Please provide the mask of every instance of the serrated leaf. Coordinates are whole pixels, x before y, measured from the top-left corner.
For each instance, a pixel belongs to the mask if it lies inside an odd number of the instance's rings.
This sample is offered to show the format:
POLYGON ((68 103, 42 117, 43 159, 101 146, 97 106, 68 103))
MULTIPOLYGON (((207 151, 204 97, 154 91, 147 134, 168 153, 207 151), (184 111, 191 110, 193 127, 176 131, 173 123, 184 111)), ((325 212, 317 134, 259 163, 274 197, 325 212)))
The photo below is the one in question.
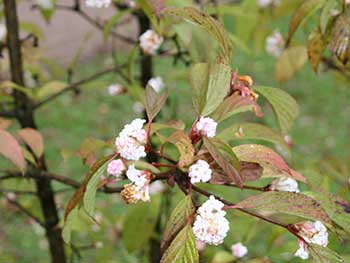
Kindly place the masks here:
POLYGON ((231 126, 225 129, 218 134, 217 137, 222 139, 226 141, 249 140, 253 139, 254 140, 260 140, 272 143, 281 146, 284 150, 290 154, 290 149, 280 134, 276 132, 268 127, 264 125, 253 123, 238 123, 231 126))
POLYGON ((91 179, 96 173, 100 173, 99 169, 103 166, 107 164, 108 161, 112 159, 115 155, 114 154, 109 156, 108 156, 101 159, 94 164, 89 171, 80 187, 78 188, 70 199, 65 210, 65 214, 64 217, 66 221, 68 219, 67 218, 69 214, 76 206, 82 202, 88 184, 91 179))
POLYGON ((179 162, 179 166, 182 167, 187 166, 193 163, 194 153, 194 148, 191 139, 182 131, 175 131, 170 137, 165 140, 175 145, 178 150, 180 154, 179 162))
POLYGON ((333 27, 332 38, 331 45, 330 43, 330 48, 332 52, 339 60, 341 62, 345 65, 349 59, 350 57, 350 9, 347 9, 343 14, 339 15, 336 19, 333 27))
POLYGON ((243 181, 240 174, 240 164, 238 159, 235 154, 232 150, 230 146, 223 141, 217 138, 203 138, 204 144, 207 149, 212 157, 223 170, 226 174, 226 175, 230 177, 235 184, 241 187, 243 185, 243 181))
POLYGON ((299 108, 297 103, 294 98, 284 91, 280 89, 273 88, 267 87, 256 87, 256 91, 266 98, 271 106, 277 119, 282 135, 286 135, 299 113, 299 108))
POLYGON ((309 244, 308 246, 312 260, 313 263, 342 263, 346 261, 339 255, 334 251, 326 247, 321 246, 314 244, 309 244))
POLYGON ((191 196, 187 195, 179 202, 172 212, 168 221, 167 222, 163 235, 163 238, 161 244, 161 251, 165 251, 170 244, 171 242, 180 231, 187 223, 189 218, 194 211, 195 208, 192 202, 191 196))
POLYGON ((306 47, 302 46, 294 46, 283 50, 282 54, 279 57, 276 63, 275 68, 275 74, 276 80, 280 82, 284 82, 290 79, 305 63, 307 59, 307 51, 306 47))
POLYGON ((281 213, 298 216, 308 219, 317 221, 317 220, 331 226, 332 222, 325 211, 320 204, 315 200, 305 195, 300 193, 286 192, 282 192, 270 191, 257 195, 251 196, 237 204, 236 207, 240 208, 251 209, 257 209, 265 211, 269 211, 277 213, 281 213))
POLYGON ((199 256, 198 251, 196 246, 196 242, 191 226, 187 225, 182 229, 165 252, 161 259, 160 263, 194 263, 199 262, 199 256))
POLYGON ((163 92, 162 94, 158 94, 152 87, 148 86, 146 87, 145 102, 145 106, 149 122, 151 122, 154 118, 159 112, 164 104, 167 98, 168 94, 167 92, 163 92))
POLYGON ((208 85, 209 77, 209 67, 208 63, 197 63, 191 67, 189 76, 192 100, 194 107, 199 115, 202 111, 205 105, 206 101, 206 97, 208 85))
POLYGON ((24 173, 26 166, 25 159, 22 151, 20 146, 17 141, 11 134, 4 130, 0 130, 0 154, 9 160, 24 174, 24 173))
POLYGON ((34 129, 30 128, 25 128, 18 131, 19 138, 20 137, 25 143, 25 144, 29 146, 29 147, 33 152, 37 158, 40 158, 42 155, 44 151, 44 141, 42 136, 40 132, 34 129))
POLYGON ((248 111, 250 111, 254 112, 257 117, 261 117, 263 116, 263 112, 262 112, 260 107, 256 102, 256 101, 248 97, 241 97, 241 96, 237 94, 233 94, 224 100, 217 108, 212 114, 212 118, 218 122, 220 122, 236 114, 248 111))
POLYGON ((223 101, 228 92, 230 87, 231 75, 231 67, 227 64, 221 62, 219 57, 216 62, 210 65, 209 71, 209 75, 208 86, 206 96, 206 102, 201 115, 206 116, 213 112, 223 101))
POLYGON ((297 30, 301 23, 302 23, 307 19, 324 4, 325 0, 306 0, 301 2, 301 3, 295 11, 292 18, 290 23, 289 28, 287 43, 289 43, 293 36, 296 30, 297 30))
POLYGON ((275 152, 271 149, 265 146, 256 144, 243 144, 245 145, 240 145, 232 148, 232 149, 240 161, 253 162, 259 163, 264 169, 263 173, 263 177, 291 177, 295 179, 306 183, 307 182, 306 178, 297 172, 291 169, 283 159, 275 152))
POLYGON ((125 246, 129 252, 136 251, 143 248, 147 245, 149 240, 152 236, 154 232, 157 221, 160 208, 160 203, 161 199, 160 196, 152 196, 151 202, 145 203, 139 203, 129 208, 126 215, 124 219, 124 223, 122 231, 123 241, 125 246))
POLYGON ((176 16, 189 21, 198 25, 202 27, 211 34, 213 35, 220 45, 221 49, 222 56, 225 63, 229 64, 231 60, 232 52, 232 44, 230 40, 229 35, 220 22, 215 19, 211 16, 193 7, 173 7, 167 8, 162 13, 176 16))
POLYGON ((312 66, 315 72, 317 73, 319 63, 320 63, 323 53, 327 45, 325 40, 322 34, 318 31, 313 34, 312 34, 309 39, 307 45, 307 52, 310 63, 312 66))

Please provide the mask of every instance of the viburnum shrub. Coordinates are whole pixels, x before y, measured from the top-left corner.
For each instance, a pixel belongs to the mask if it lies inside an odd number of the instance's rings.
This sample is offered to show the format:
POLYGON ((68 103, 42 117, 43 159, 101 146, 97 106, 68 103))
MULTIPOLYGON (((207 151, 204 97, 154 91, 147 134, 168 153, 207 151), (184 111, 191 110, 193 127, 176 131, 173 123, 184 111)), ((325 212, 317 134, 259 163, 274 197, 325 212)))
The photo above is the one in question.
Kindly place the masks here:
MULTIPOLYGON (((114 188, 128 205, 143 202, 151 202, 150 185, 155 182, 162 181, 170 187, 182 192, 184 197, 176 206, 168 219, 163 234, 161 245, 161 262, 199 262, 198 249, 203 249, 204 244, 215 246, 223 244, 231 226, 240 232, 239 225, 235 224, 235 218, 229 218, 228 210, 236 210, 284 229, 294 236, 300 247, 294 254, 303 259, 312 258, 316 262, 342 262, 341 258, 328 248, 328 229, 335 232, 348 227, 338 221, 331 209, 326 206, 321 199, 309 192, 306 194, 299 191, 298 182, 309 183, 304 176, 291 168, 275 150, 262 144, 255 144, 244 142, 250 139, 258 139, 278 145, 281 153, 288 156, 288 145, 282 138, 278 133, 260 124, 248 123, 235 123, 228 128, 222 130, 221 125, 224 121, 241 112, 252 111, 258 118, 263 116, 259 103, 264 98, 270 103, 277 118, 282 135, 286 135, 298 113, 297 104, 291 96, 279 89, 254 85, 251 76, 241 75, 231 67, 231 57, 232 47, 227 33, 218 21, 194 8, 162 8, 158 20, 174 17, 177 24, 180 17, 204 28, 218 42, 219 50, 217 54, 212 60, 194 64, 188 71, 193 104, 196 114, 192 116, 193 122, 191 127, 186 127, 181 119, 157 122, 156 116, 164 107, 169 91, 154 87, 156 80, 146 86, 143 101, 147 119, 134 119, 129 123, 116 135, 114 152, 98 161, 93 165, 82 185, 71 198, 66 209, 63 236, 68 243, 71 238, 71 232, 78 218, 79 210, 84 210, 93 218, 95 211, 95 199, 96 191, 118 181, 121 187, 114 188), (261 194, 249 196, 236 204, 222 197, 219 191, 211 192, 209 185, 219 185, 238 188, 242 191, 253 190, 261 191, 261 194), (277 219, 268 213, 262 213, 254 210, 288 214, 298 217, 294 222, 277 219), (271 183, 263 187, 249 186, 250 182, 257 181, 263 178, 272 178, 271 183), (229 143, 233 141, 238 141, 233 146, 229 143), (103 177, 107 173, 109 178, 103 177)), ((140 48, 149 55, 154 54, 164 39, 151 29, 140 37, 140 48)), ((237 258, 243 258, 248 252, 248 248, 241 243, 232 244, 232 255, 237 258)))

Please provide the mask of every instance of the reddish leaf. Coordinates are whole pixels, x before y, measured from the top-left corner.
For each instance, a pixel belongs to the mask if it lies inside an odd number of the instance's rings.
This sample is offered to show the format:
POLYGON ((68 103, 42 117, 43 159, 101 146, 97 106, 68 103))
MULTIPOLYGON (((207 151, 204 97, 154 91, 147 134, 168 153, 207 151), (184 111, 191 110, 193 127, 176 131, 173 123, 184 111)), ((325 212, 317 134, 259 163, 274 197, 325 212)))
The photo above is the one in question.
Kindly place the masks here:
POLYGON ((158 94, 152 87, 148 86, 146 88, 145 102, 145 106, 149 122, 151 122, 161 109, 165 102, 167 98, 168 94, 167 92, 163 92, 162 94, 158 94))
POLYGON ((25 161, 24 155, 22 151, 20 146, 17 141, 11 134, 6 131, 2 130, 0 130, 0 155, 2 155, 6 158, 10 160, 22 173, 24 173, 26 164, 25 161))
POLYGON ((85 139, 84 140, 76 154, 77 156, 81 158, 85 165, 86 164, 91 165, 95 163, 96 161, 96 152, 106 146, 107 146, 106 142, 102 141, 102 140, 91 137, 89 137, 85 139))
POLYGON ((291 177, 295 179, 306 183, 307 182, 306 178, 297 172, 289 168, 286 162, 275 152, 271 149, 265 146, 256 144, 243 144, 245 145, 240 145, 233 148, 233 150, 239 159, 241 161, 252 162, 256 162, 260 164, 264 169, 263 177, 276 177, 287 176, 291 177))
POLYGON ((44 149, 44 142, 41 133, 34 129, 30 128, 25 128, 18 131, 18 133, 19 137, 23 140, 26 145, 28 145, 37 158, 39 158, 42 156, 44 149))

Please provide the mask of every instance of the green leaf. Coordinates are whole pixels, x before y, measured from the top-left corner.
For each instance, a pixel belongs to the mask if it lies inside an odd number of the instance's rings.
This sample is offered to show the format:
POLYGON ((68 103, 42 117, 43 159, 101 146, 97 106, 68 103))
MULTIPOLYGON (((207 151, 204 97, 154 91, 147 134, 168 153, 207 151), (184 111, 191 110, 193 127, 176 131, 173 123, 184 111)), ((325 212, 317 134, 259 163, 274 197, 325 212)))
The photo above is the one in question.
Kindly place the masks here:
POLYGON ((40 87, 37 91, 36 96, 38 100, 42 100, 57 93, 61 91, 67 87, 67 83, 60 81, 53 81, 46 83, 44 86, 40 87))
POLYGON ((322 6, 325 2, 325 0, 304 0, 295 11, 292 18, 289 26, 289 30, 287 42, 288 43, 290 42, 295 32, 298 28, 300 24, 307 20, 312 14, 320 8, 322 7, 322 6))
POLYGON ((336 6, 338 5, 338 1, 336 0, 327 0, 322 10, 320 17, 320 23, 319 21, 320 29, 321 33, 324 34, 326 33, 328 25, 333 19, 334 18, 331 14, 332 9, 336 9, 336 10, 341 7, 336 6))
POLYGON ((237 94, 233 94, 224 100, 212 114, 212 118, 218 122, 220 122, 236 114, 248 111, 250 111, 254 112, 257 117, 261 117, 263 116, 263 112, 262 112, 260 107, 256 102, 256 101, 248 97, 241 97, 241 96, 237 94))
POLYGON ((104 173, 108 164, 108 163, 112 158, 109 156, 102 159, 98 162, 99 164, 98 168, 94 167, 93 173, 90 176, 90 178, 86 184, 86 187, 84 192, 83 201, 84 208, 88 215, 93 216, 95 208, 95 202, 97 187, 100 181, 100 178, 104 173))
POLYGON ((199 262, 199 256, 198 251, 196 247, 196 242, 191 226, 187 224, 180 232, 173 241, 162 257, 160 263, 194 263, 199 262))
POLYGON ((152 87, 148 86, 146 87, 145 102, 145 106, 149 122, 151 122, 154 118, 159 112, 164 104, 167 98, 168 94, 167 92, 163 92, 162 94, 158 94, 152 87))
POLYGON ((257 195, 251 196, 237 204, 236 207, 240 208, 251 209, 257 209, 265 211, 269 211, 277 213, 282 213, 302 217, 308 219, 317 221, 321 221, 328 225, 332 225, 332 222, 325 211, 317 201, 301 193, 285 192, 270 191, 257 195))
POLYGON ((64 241, 68 244, 70 244, 71 240, 72 231, 75 230, 79 230, 78 225, 79 224, 78 213, 79 207, 75 207, 69 214, 65 221, 62 231, 62 236, 64 241))
POLYGON ((29 22, 20 22, 20 27, 21 31, 23 31, 29 34, 33 34, 34 35, 39 39, 44 39, 45 37, 45 35, 42 30, 37 24, 29 22))
POLYGON ((221 49, 221 54, 223 59, 226 64, 230 64, 232 53, 232 44, 230 40, 229 35, 220 22, 215 19, 211 16, 193 7, 173 7, 167 8, 162 12, 170 15, 176 16, 189 21, 198 25, 202 27, 211 34, 213 35, 220 45, 221 49))
POLYGON ((194 65, 193 65, 190 70, 190 88, 192 99, 193 104, 198 114, 202 114, 201 113, 206 103, 206 97, 208 85, 209 71, 209 67, 208 63, 198 63, 194 65))
POLYGON ((139 203, 129 208, 125 217, 122 231, 123 241, 125 246, 129 252, 140 250, 144 248, 148 243, 154 232, 154 229, 156 225, 160 208, 161 199, 160 196, 153 196, 151 202, 145 203, 139 203))
POLYGON ((178 130, 180 131, 176 131, 168 138, 165 140, 175 145, 179 152, 180 153, 179 164, 180 167, 184 167, 189 165, 193 163, 194 155, 194 148, 191 139, 183 132, 185 131, 178 130))
POLYGON ((240 164, 238 159, 235 154, 232 150, 230 146, 223 141, 217 138, 203 138, 204 144, 207 149, 212 157, 223 170, 232 180, 235 184, 241 187, 243 185, 243 181, 239 172, 240 170, 240 164))
POLYGON ((279 57, 276 63, 275 68, 275 74, 276 80, 280 82, 284 82, 290 79, 305 63, 307 59, 307 51, 306 47, 302 46, 294 46, 286 49, 285 49, 279 57))
POLYGON ((275 152, 271 149, 263 145, 253 144, 243 144, 245 145, 240 145, 232 148, 233 152, 234 152, 240 161, 251 162, 255 162, 259 164, 259 165, 263 167, 263 173, 262 177, 291 177, 295 179, 307 183, 306 178, 297 172, 291 169, 283 159, 275 152))
POLYGON ((103 36, 105 41, 107 41, 112 31, 115 26, 120 20, 124 15, 130 13, 132 9, 127 9, 125 10, 118 10, 118 12, 111 17, 104 26, 103 31, 103 36))
POLYGON ((312 34, 309 39, 307 45, 307 52, 309 60, 315 72, 317 73, 318 67, 322 57, 323 53, 326 48, 327 44, 322 34, 318 31, 312 34))
POLYGON ((32 90, 26 88, 15 83, 11 81, 2 81, 0 85, 0 89, 5 89, 9 88, 15 90, 21 91, 22 92, 28 96, 32 98, 33 98, 33 94, 32 90))
POLYGON ((213 112, 223 101, 228 92, 230 87, 231 75, 231 67, 227 64, 221 62, 219 57, 214 63, 210 65, 209 74, 208 86, 206 96, 206 103, 203 110, 202 115, 206 116, 213 112))
POLYGON ((256 91, 266 98, 271 106, 277 119, 282 135, 287 134, 292 125, 299 113, 299 108, 294 98, 284 91, 283 90, 269 87, 256 87, 256 91))
POLYGON ((19 136, 25 143, 25 144, 29 146, 29 147, 33 152, 37 158, 40 158, 42 156, 44 149, 44 141, 42 136, 40 132, 34 129, 30 128, 26 128, 22 129, 17 132, 19 136))
POLYGON ((22 174, 24 174, 26 166, 26 164, 24 156, 20 146, 17 141, 11 134, 4 130, 0 130, 0 154, 9 160, 20 170, 22 174))
POLYGON ((284 150, 290 154, 290 149, 286 143, 281 135, 268 127, 264 125, 253 123, 237 123, 227 128, 219 133, 217 137, 226 141, 249 140, 253 139, 254 140, 260 140, 272 143, 281 146, 284 150))
POLYGON ((173 210, 167 223, 163 234, 163 238, 161 244, 161 250, 164 251, 168 247, 171 242, 180 231, 187 223, 189 218, 194 211, 195 208, 192 202, 191 196, 190 195, 186 195, 177 205, 174 210, 173 210))
POLYGON ((334 251, 333 251, 330 249, 329 248, 310 243, 308 246, 312 260, 313 263, 338 263, 345 262, 345 260, 339 255, 334 251))

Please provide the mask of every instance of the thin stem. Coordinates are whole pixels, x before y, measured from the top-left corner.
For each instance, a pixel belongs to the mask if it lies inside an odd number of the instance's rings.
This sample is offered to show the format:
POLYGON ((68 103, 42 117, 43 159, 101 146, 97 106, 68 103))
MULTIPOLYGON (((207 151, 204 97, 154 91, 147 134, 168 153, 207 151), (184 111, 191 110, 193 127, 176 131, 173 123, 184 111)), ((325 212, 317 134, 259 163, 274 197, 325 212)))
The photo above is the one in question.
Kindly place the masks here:
POLYGON ((251 186, 244 185, 241 187, 237 185, 229 183, 224 183, 223 185, 231 187, 233 187, 241 189, 241 188, 249 190, 259 191, 264 192, 268 191, 268 186, 263 187, 259 187, 251 186))

